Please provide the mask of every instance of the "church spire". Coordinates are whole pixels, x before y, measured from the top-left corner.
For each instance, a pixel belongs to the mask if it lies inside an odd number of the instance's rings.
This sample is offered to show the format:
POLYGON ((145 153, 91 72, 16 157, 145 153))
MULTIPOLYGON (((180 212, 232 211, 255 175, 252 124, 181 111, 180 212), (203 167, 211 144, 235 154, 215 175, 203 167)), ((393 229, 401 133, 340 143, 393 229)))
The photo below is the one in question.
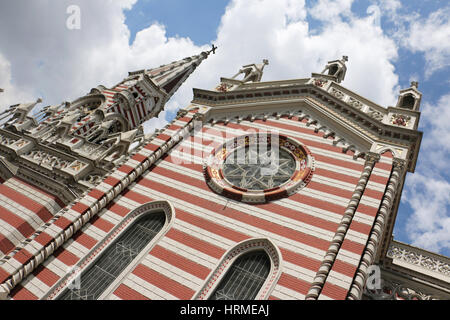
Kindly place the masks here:
POLYGON ((215 54, 216 46, 212 45, 212 50, 201 52, 200 54, 192 56, 155 68, 145 71, 149 78, 167 94, 166 100, 168 100, 176 91, 180 86, 201 63, 204 60, 212 53, 215 54))
MULTIPOLYGON (((153 69, 132 72, 121 82, 110 88, 100 85, 93 89, 86 95, 71 102, 64 102, 59 105, 43 107, 36 115, 31 115, 31 109, 42 100, 29 104, 21 104, 12 106, 0 115, 0 121, 4 122, 3 130, 5 136, 15 137, 9 140, 15 149, 10 153, 13 160, 19 163, 33 163, 20 167, 24 179, 31 182, 39 180, 44 188, 50 190, 66 204, 93 186, 93 182, 104 177, 106 173, 120 164, 136 146, 144 143, 142 123, 159 115, 166 103, 179 87, 200 64, 207 57, 217 49, 214 45, 211 50, 153 69)), ((7 179, 11 175, 0 166, 0 181, 7 179), (8 174, 1 174, 4 170, 8 174)))

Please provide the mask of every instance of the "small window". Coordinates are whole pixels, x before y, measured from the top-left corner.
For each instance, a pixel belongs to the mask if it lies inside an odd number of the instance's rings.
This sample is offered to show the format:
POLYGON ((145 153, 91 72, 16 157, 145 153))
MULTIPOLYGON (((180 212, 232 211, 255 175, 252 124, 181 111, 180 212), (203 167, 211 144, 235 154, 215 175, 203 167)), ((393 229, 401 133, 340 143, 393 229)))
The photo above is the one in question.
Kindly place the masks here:
POLYGON ((332 64, 334 65, 330 66, 328 75, 338 76, 335 74, 338 72, 338 68, 339 69, 337 64, 332 64))
POLYGON ((242 255, 236 260, 227 272, 215 290, 208 299, 210 300, 254 300, 269 274, 271 266, 270 258, 264 250, 255 250, 242 255))
POLYGON ((89 269, 82 273, 80 281, 80 287, 77 289, 68 289, 57 299, 62 300, 97 300, 101 295, 151 241, 157 235, 164 225, 166 218, 165 212, 156 212, 146 215, 139 219, 130 227, 111 245, 100 256, 89 269))
POLYGON ((404 108, 409 109, 413 109, 415 102, 415 100, 413 96, 409 94, 403 97, 401 107, 404 108))

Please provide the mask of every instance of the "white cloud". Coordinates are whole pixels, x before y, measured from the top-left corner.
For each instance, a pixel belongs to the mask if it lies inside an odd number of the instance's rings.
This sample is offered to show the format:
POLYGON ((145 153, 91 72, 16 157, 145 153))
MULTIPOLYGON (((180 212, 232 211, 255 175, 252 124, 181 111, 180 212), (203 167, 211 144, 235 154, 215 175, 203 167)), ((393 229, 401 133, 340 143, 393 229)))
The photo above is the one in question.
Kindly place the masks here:
POLYGON ((425 72, 425 76, 428 77, 437 70, 450 66, 450 7, 439 9, 429 15, 426 19, 421 17, 418 13, 414 13, 407 15, 394 14, 391 18, 396 24, 397 30, 394 35, 400 44, 413 52, 423 52, 426 60, 425 72))
MULTIPOLYGON (((2 100, 5 106, 12 105, 18 103, 18 101, 27 101, 25 100, 33 101, 35 100, 30 94, 14 85, 11 80, 11 66, 10 62, 5 59, 0 52, 0 88, 5 91, 0 93, 0 97, 2 100)), ((0 112, 3 110, 0 106, 0 112)))
POLYGON ((437 10, 430 15, 426 21, 417 21, 412 24, 407 46, 415 51, 424 51, 429 70, 426 71, 426 75, 430 75, 433 71, 450 65, 450 8, 437 10))
POLYGON ((343 16, 347 16, 348 17, 352 16, 351 10, 351 6, 354 0, 320 0, 310 9, 309 13, 313 17, 318 20, 330 22, 329 21, 335 22, 337 18, 338 19, 343 16))
POLYGON ((442 178, 425 175, 417 172, 408 178, 407 201, 413 210, 413 212, 408 219, 406 224, 405 229, 412 244, 432 251, 437 252, 450 249, 450 183, 442 178))
POLYGON ((168 111, 162 111, 159 116, 158 118, 153 118, 145 122, 143 125, 144 132, 147 134, 153 133, 156 129, 160 129, 167 125, 168 121, 166 120, 167 112, 168 111))
POLYGON ((436 106, 429 103, 424 104, 421 118, 422 126, 426 127, 419 156, 419 166, 414 174, 408 174, 406 186, 401 201, 408 203, 413 211, 407 216, 407 222, 404 226, 400 226, 408 235, 409 240, 415 245, 437 252, 450 249, 450 185, 449 180, 450 164, 448 160, 450 156, 450 147, 448 143, 450 139, 450 110, 447 103, 450 98, 450 92, 440 98, 436 106))
POLYGON ((425 103, 422 112, 422 126, 426 127, 426 131, 424 134, 421 150, 423 160, 429 167, 438 169, 439 171, 450 172, 450 164, 447 160, 450 156, 450 146, 448 142, 450 141, 450 109, 447 102, 450 100, 450 92, 440 98, 436 105, 425 103))
MULTIPOLYGON (((13 24, 16 28, 13 35, 5 28, 0 28, 0 34, 10 41, 9 45, 0 48, 13 67, 12 74, 16 83, 26 88, 29 95, 43 95, 46 103, 57 103, 84 94, 100 83, 109 86, 119 81, 131 70, 152 67, 198 53, 207 47, 196 47, 189 38, 168 38, 162 25, 154 24, 138 33, 132 46, 128 44, 130 34, 124 22, 123 10, 130 7, 136 1, 95 1, 80 0, 71 2, 80 5, 82 12, 82 30, 70 31, 65 26, 67 1, 61 1, 51 8, 42 1, 34 1, 28 11, 19 11, 20 1, 9 4, 0 25, 13 24), (30 21, 23 24, 14 25, 14 21, 30 21), (33 26, 33 37, 28 33, 33 26), (14 16, 7 11, 12 11, 18 15, 14 16)), ((345 85, 382 105, 392 104, 395 99, 397 78, 391 61, 396 58, 396 45, 383 34, 370 17, 359 19, 354 18, 348 23, 337 20, 321 33, 314 35, 309 35, 304 0, 280 0, 275 2, 266 0, 237 0, 231 2, 222 18, 215 43, 219 45, 218 53, 206 61, 185 84, 173 100, 183 107, 192 97, 191 86, 213 88, 221 76, 231 76, 244 64, 261 61, 264 57, 271 60, 263 80, 308 77, 311 72, 320 72, 327 61, 349 55, 349 69, 345 85)), ((341 11, 347 15, 352 1, 345 0, 332 7, 328 14, 338 15, 341 11)), ((8 104, 0 95, 0 105, 8 104)), ((328 5, 326 1, 321 1, 317 6, 328 5)))

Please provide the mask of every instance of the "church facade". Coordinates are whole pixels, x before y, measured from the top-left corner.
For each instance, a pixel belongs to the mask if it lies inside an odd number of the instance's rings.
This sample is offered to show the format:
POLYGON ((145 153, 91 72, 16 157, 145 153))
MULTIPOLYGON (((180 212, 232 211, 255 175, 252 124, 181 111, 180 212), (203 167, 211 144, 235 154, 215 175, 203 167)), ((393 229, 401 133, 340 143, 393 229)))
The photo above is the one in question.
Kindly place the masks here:
POLYGON ((232 78, 222 78, 213 90, 194 89, 194 98, 167 126, 150 135, 143 134, 142 123, 162 112, 166 102, 191 73, 214 51, 209 51, 149 70, 130 72, 127 78, 112 88, 99 86, 77 100, 43 108, 35 117, 28 115, 37 103, 13 105, 1 115, 4 124, 0 129, 0 299, 26 300, 163 299, 231 300, 298 299, 450 299, 450 259, 394 240, 392 234, 406 173, 414 173, 422 136, 418 128, 421 95, 416 81, 400 92, 396 107, 383 107, 343 87, 347 57, 329 62, 321 73, 314 73, 308 78, 265 82, 261 81, 267 62, 246 65, 232 78))

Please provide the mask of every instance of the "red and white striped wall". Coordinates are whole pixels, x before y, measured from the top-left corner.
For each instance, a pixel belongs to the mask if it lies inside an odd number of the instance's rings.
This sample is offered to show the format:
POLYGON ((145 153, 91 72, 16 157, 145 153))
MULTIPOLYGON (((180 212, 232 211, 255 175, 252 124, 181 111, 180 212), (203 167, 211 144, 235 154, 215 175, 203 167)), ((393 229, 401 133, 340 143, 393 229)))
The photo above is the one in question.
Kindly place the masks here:
POLYGON ((367 184, 348 230, 345 236, 341 247, 320 294, 319 299, 333 299, 342 300, 346 298, 349 291, 362 256, 379 208, 391 173, 393 156, 391 152, 389 151, 382 154, 379 162, 375 164, 367 184))
MULTIPOLYGON (((148 197, 138 195, 126 189, 124 192, 94 217, 68 241, 50 256, 31 274, 12 290, 10 297, 17 300, 26 299, 41 299, 52 292, 56 284, 70 271, 72 267, 83 259, 91 255, 93 247, 101 241, 113 228, 121 222, 128 213, 142 204, 154 200, 148 197), (138 196, 139 201, 135 201, 138 196)), ((70 210, 65 213, 35 238, 23 249, 6 262, 0 266, 0 283, 7 279, 23 264, 29 261, 33 255, 51 242, 61 232, 67 228, 71 223, 88 209, 91 204, 99 199, 118 184, 121 179, 133 170, 136 165, 154 153, 158 147, 150 143, 138 152, 126 163, 94 189, 78 203, 72 206, 70 210)), ((190 113, 173 124, 170 128, 174 130, 182 129, 191 122, 194 113, 190 113)))
POLYGON ((53 215, 61 209, 64 205, 58 198, 18 178, 12 177, 0 185, 0 257, 7 254, 26 238, 33 234, 36 230, 53 217, 53 215))
MULTIPOLYGON (((196 136, 185 139, 154 165, 78 232, 74 238, 66 243, 37 270, 18 286, 11 295, 13 299, 31 298, 40 299, 49 293, 68 268, 91 254, 91 249, 100 241, 132 210, 147 202, 161 199, 169 201, 175 209, 176 217, 172 227, 111 293, 109 299, 191 299, 203 285, 211 271, 215 269, 225 253, 239 242, 251 238, 269 238, 279 248, 282 255, 282 273, 269 299, 304 299, 327 251, 363 170, 364 160, 359 158, 355 160, 351 151, 343 153, 341 148, 333 145, 333 138, 323 139, 323 132, 315 133, 313 128, 306 125, 306 120, 299 121, 297 117, 227 123, 205 126, 196 136), (202 151, 209 155, 210 150, 224 142, 225 132, 229 138, 247 133, 249 129, 267 131, 275 129, 307 146, 315 160, 315 172, 307 186, 292 196, 272 202, 254 205, 233 201, 213 192, 204 181, 202 151), (185 159, 195 159, 186 163, 185 159)), ((322 293, 330 298, 342 298, 329 292, 327 288, 331 285, 349 289, 333 279, 351 278, 348 268, 353 268, 366 243, 374 217, 384 192, 389 163, 389 158, 385 156, 375 168, 345 239, 340 253, 322 293)), ((192 120, 192 112, 185 117, 178 119, 92 191, 67 213, 83 212, 141 163, 168 141, 192 120)), ((68 215, 65 221, 61 218, 34 240, 41 245, 48 243, 57 232, 62 230, 70 224, 71 219, 68 215)), ((0 265, 0 280, 3 271, 0 265)))

